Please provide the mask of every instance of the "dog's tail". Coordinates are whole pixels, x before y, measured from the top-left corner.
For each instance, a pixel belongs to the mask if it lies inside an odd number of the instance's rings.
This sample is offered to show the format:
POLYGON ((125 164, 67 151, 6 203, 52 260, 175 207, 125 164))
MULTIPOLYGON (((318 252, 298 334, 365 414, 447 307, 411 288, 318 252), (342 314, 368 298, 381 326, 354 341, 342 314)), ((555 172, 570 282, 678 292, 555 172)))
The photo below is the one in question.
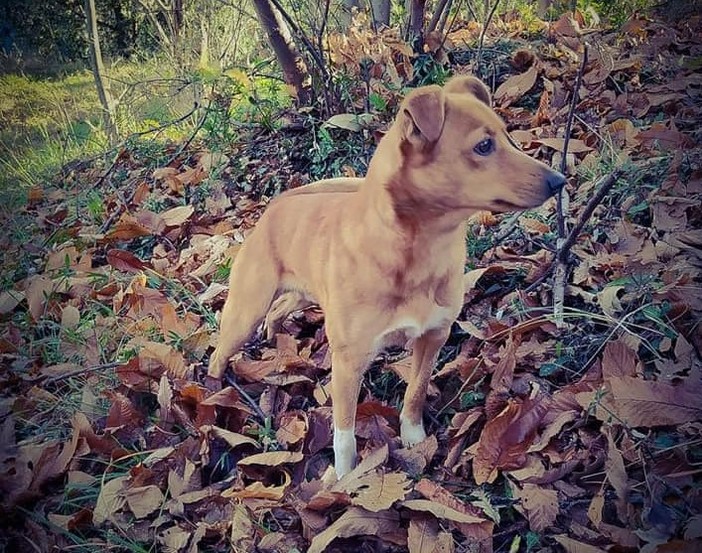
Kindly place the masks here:
POLYGON ((280 280, 278 268, 268 250, 258 244, 264 233, 254 232, 249 236, 236 257, 232 265, 229 282, 229 293, 221 314, 220 332, 216 348, 211 357, 207 375, 220 380, 228 365, 229 360, 244 344, 248 340, 255 329, 265 317, 278 290, 280 280))

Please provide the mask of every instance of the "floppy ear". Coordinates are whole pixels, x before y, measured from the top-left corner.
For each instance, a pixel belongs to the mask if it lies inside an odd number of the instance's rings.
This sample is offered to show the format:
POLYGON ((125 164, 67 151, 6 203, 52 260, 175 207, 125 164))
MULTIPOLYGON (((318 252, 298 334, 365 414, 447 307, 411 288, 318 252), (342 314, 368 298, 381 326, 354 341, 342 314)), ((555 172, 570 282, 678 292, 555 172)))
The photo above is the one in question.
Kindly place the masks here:
POLYGON ((444 88, 444 93, 469 93, 473 95, 480 101, 489 106, 491 105, 491 97, 490 92, 484 83, 475 77, 471 76, 460 75, 452 78, 448 81, 444 88))
POLYGON ((400 110, 402 137, 415 147, 423 148, 436 142, 440 137, 444 121, 444 100, 441 87, 434 85, 414 89, 405 99, 400 110))

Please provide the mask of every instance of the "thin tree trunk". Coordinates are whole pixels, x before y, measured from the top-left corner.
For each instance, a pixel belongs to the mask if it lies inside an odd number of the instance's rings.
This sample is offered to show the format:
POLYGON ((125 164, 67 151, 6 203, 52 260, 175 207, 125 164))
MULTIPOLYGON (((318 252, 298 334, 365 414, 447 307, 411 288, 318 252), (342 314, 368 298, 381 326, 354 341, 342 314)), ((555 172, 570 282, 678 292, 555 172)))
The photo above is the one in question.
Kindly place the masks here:
POLYGON ((276 8, 271 4, 270 0, 252 0, 260 22, 266 33, 283 71, 285 82, 293 88, 298 101, 302 105, 308 105, 312 97, 311 91, 306 83, 309 79, 309 74, 306 66, 292 38, 289 28, 276 8))
POLYGON ((391 0, 370 0, 370 3, 374 27, 378 31, 382 26, 389 27, 390 23, 391 0))
POLYGON ((442 15, 450 10, 452 2, 452 0, 439 0, 436 7, 429 24, 427 31, 430 32, 437 30, 439 23, 442 19, 442 15))
POLYGON ((424 25, 424 19, 426 0, 410 0, 410 26, 409 24, 410 37, 414 39, 419 39, 419 44, 422 41, 424 25))
POLYGON ((106 81, 105 74, 100 45, 97 24, 97 17, 94 0, 85 0, 85 7, 87 28, 89 41, 90 60, 98 95, 103 111, 103 117, 105 128, 110 144, 116 144, 118 140, 119 136, 115 118, 115 103, 110 91, 109 85, 106 81))

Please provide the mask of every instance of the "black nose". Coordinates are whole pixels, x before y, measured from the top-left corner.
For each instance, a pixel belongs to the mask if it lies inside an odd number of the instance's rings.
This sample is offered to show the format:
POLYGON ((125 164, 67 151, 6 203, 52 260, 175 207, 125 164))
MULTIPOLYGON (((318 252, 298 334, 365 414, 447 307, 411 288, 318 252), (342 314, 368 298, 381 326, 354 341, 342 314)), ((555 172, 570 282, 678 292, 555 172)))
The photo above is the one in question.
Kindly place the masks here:
POLYGON ((546 182, 549 189, 552 194, 556 194, 566 183, 566 177, 559 172, 555 171, 551 171, 546 178, 546 182))

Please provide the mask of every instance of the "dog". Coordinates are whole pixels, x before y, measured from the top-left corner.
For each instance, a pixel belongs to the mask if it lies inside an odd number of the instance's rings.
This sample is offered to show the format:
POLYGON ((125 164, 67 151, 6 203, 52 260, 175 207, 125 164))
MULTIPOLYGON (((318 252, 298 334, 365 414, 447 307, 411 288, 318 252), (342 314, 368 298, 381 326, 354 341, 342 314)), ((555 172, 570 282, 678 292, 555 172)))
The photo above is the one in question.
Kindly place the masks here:
POLYGON ((456 76, 444 86, 425 86, 412 90, 402 102, 395 120, 379 143, 364 178, 332 178, 285 192, 272 201, 232 263, 228 295, 221 315, 220 334, 208 368, 208 379, 220 380, 233 355, 266 317, 267 334, 272 333, 277 322, 291 311, 314 303, 322 307, 332 357, 331 388, 334 432, 333 446, 337 479, 352 470, 356 463, 355 413, 363 375, 378 352, 397 334, 413 343, 412 364, 400 416, 401 442, 408 448, 426 439, 422 418, 428 383, 439 351, 449 335, 450 327, 462 308, 466 220, 477 211, 503 212, 537 207, 564 186, 566 177, 520 151, 510 139, 503 121, 490 107, 490 92, 482 82, 472 76, 456 76))

